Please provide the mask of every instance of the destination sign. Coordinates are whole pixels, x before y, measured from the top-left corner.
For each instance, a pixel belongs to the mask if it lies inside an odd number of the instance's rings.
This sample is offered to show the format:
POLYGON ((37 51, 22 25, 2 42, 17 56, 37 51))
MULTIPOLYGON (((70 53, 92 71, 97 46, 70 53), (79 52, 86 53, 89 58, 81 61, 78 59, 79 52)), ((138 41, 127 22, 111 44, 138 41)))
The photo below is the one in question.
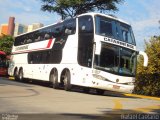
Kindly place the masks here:
POLYGON ((134 45, 132 45, 128 43, 124 42, 114 39, 106 37, 105 36, 104 41, 110 42, 108 43, 111 43, 122 46, 132 49, 134 49, 134 45))

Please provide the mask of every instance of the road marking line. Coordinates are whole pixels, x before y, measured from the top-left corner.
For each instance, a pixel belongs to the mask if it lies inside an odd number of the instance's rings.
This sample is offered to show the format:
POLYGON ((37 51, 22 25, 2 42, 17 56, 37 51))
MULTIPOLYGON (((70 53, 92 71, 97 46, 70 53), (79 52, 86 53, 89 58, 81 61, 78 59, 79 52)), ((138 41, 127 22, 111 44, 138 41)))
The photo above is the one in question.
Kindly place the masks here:
POLYGON ((121 100, 114 100, 115 105, 113 109, 115 110, 119 110, 123 108, 123 106, 120 101, 121 100))
POLYGON ((132 109, 139 112, 147 113, 145 112, 151 112, 153 110, 159 110, 160 109, 160 105, 156 105, 158 106, 150 106, 142 108, 141 108, 132 109))
POLYGON ((160 101, 160 98, 158 97, 146 96, 142 95, 130 94, 123 94, 126 96, 132 97, 145 98, 149 99, 156 100, 160 101))

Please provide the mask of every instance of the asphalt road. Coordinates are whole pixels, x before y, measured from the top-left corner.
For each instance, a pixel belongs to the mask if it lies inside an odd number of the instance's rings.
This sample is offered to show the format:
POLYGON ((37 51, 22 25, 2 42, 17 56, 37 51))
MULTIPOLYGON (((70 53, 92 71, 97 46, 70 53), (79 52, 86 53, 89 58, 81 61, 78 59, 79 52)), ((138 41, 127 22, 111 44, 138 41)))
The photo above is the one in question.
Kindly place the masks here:
POLYGON ((160 119, 160 98, 142 97, 138 98, 138 97, 131 96, 133 97, 117 95, 106 92, 105 95, 96 95, 94 91, 91 91, 89 94, 83 93, 81 89, 75 88, 72 91, 68 92, 61 89, 57 90, 53 89, 47 84, 43 82, 30 82, 24 83, 15 81, 0 77, 0 119, 7 120, 4 118, 9 118, 8 120, 12 119, 19 120, 26 120, 30 119, 41 120, 95 120, 103 119, 101 120, 116 119, 128 119, 132 118, 141 119, 147 118, 148 120, 152 117, 156 120, 160 119))

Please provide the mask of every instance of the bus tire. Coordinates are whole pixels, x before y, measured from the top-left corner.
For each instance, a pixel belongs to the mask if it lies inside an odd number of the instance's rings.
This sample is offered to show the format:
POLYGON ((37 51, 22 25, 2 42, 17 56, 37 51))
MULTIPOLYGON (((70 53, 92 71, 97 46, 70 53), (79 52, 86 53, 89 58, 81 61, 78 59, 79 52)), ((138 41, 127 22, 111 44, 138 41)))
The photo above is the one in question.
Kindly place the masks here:
POLYGON ((50 77, 50 81, 52 85, 52 88, 57 89, 59 88, 58 77, 58 73, 56 69, 55 69, 51 72, 50 77))
POLYGON ((19 81, 22 81, 24 79, 23 76, 23 69, 20 69, 19 72, 18 77, 19 81))
POLYGON ((64 81, 64 88, 66 91, 70 91, 71 89, 71 85, 70 81, 71 77, 69 70, 65 70, 64 79, 63 83, 64 81))
POLYGON ((14 77, 17 82, 18 80, 18 72, 17 68, 15 68, 14 73, 14 77))

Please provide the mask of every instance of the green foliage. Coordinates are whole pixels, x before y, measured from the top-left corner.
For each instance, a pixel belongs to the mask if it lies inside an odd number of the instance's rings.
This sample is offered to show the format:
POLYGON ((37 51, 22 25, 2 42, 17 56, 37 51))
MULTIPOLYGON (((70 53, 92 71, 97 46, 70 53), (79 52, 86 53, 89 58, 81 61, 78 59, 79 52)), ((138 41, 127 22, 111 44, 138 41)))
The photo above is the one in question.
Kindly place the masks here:
POLYGON ((149 42, 146 42, 146 46, 145 51, 147 54, 149 59, 148 63, 148 67, 146 67, 146 68, 142 66, 143 64, 143 60, 141 56, 138 60, 137 72, 136 81, 136 83, 135 92, 139 94, 149 95, 156 96, 160 96, 160 36, 158 37, 152 37, 149 42))
POLYGON ((2 36, 0 36, 0 51, 2 51, 6 52, 7 55, 11 54, 11 51, 14 40, 12 36, 4 35, 2 36))
POLYGON ((69 17, 73 17, 75 16, 83 13, 96 11, 105 12, 109 10, 115 11, 118 10, 116 6, 116 4, 122 3, 123 0, 41 0, 42 2, 41 10, 46 11, 59 13, 57 14, 61 15, 62 19, 68 18, 69 17))

